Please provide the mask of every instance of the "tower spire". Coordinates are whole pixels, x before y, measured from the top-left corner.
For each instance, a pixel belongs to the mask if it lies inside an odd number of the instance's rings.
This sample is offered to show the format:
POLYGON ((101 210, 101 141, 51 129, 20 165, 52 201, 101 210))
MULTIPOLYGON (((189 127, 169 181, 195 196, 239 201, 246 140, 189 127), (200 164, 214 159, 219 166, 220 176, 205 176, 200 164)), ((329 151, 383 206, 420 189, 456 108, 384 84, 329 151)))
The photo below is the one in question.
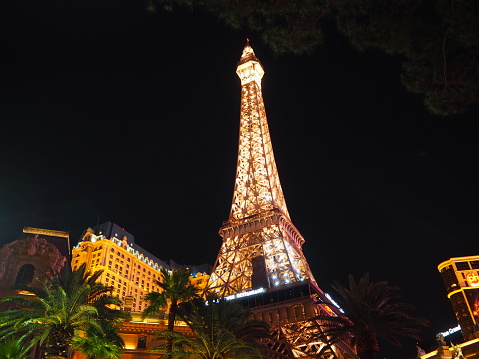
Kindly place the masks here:
POLYGON ((242 87, 240 117, 240 132, 236 180, 231 210, 229 220, 233 221, 242 219, 273 209, 280 211, 289 219, 289 215, 280 182, 275 160, 261 90, 261 80, 264 74, 263 68, 247 40, 236 71, 241 81, 242 87))

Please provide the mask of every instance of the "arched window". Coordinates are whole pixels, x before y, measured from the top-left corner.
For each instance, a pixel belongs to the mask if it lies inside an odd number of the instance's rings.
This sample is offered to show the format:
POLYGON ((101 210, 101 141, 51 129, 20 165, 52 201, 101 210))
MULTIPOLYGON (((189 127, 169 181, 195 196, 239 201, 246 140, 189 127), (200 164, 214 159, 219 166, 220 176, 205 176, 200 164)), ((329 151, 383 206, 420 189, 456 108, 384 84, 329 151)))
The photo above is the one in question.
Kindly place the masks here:
POLYGON ((28 284, 32 282, 34 275, 35 267, 31 264, 26 264, 22 266, 21 266, 18 272, 15 280, 15 284, 28 284))
POLYGON ((137 345, 137 349, 146 349, 147 336, 145 335, 139 335, 137 345))

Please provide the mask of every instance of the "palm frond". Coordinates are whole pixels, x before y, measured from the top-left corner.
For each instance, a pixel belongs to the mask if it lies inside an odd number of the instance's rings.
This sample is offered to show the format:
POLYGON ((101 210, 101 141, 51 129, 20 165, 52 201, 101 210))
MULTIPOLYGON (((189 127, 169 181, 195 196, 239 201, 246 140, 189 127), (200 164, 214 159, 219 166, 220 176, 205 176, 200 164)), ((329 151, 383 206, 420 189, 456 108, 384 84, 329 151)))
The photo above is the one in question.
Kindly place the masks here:
POLYGON ((395 345, 401 345, 399 338, 408 337, 418 340, 422 328, 428 324, 426 320, 409 314, 413 307, 400 301, 400 292, 399 288, 389 285, 386 281, 370 282, 369 274, 365 274, 357 283, 351 274, 348 278, 349 286, 345 287, 336 281, 332 287, 336 293, 335 300, 344 311, 345 315, 335 317, 321 316, 313 318, 319 327, 319 332, 329 344, 345 340, 351 342, 357 349, 359 356, 365 351, 374 352, 378 350, 377 338, 382 338, 395 345))

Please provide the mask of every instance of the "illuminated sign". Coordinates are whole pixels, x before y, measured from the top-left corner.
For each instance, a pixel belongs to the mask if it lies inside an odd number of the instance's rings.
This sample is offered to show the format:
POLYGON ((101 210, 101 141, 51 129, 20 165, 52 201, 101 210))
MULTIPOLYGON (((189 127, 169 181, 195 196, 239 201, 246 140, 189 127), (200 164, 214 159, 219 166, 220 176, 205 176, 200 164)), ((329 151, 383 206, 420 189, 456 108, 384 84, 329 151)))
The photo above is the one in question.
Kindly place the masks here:
POLYGON ((444 337, 448 336, 449 335, 457 332, 461 330, 461 328, 459 324, 456 327, 448 329, 447 331, 439 333, 444 337))
POLYGON ((258 288, 260 289, 257 289, 245 292, 233 294, 224 298, 227 300, 231 300, 246 297, 262 293, 266 292, 267 291, 263 288, 258 288))
POLYGON ((344 314, 344 312, 342 308, 336 303, 328 293, 325 293, 326 298, 337 308, 341 311, 340 312, 344 314))
POLYGON ((466 274, 466 279, 470 286, 479 286, 479 277, 476 273, 472 272, 466 274))
POLYGON ((38 228, 28 227, 23 228, 23 233, 32 234, 37 234, 50 236, 68 238, 69 236, 68 232, 55 230, 42 229, 38 228))

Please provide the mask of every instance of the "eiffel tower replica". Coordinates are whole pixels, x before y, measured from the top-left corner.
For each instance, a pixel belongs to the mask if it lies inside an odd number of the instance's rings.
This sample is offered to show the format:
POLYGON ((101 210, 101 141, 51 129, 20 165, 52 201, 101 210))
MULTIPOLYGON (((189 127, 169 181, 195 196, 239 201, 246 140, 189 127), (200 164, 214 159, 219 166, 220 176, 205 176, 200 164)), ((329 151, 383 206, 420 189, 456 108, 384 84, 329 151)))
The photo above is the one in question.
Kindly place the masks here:
POLYGON ((233 299, 252 309, 255 318, 269 323, 275 331, 275 342, 272 347, 283 356, 294 358, 354 358, 354 352, 344 343, 328 345, 328 338, 322 334, 321 323, 310 319, 316 316, 335 316, 339 309, 334 306, 317 284, 302 251, 303 237, 291 221, 281 186, 275 160, 262 96, 261 85, 264 69, 247 41, 236 70, 241 82, 242 90, 241 99, 239 144, 236 179, 230 215, 218 233, 224 239, 206 290, 222 298, 233 299))

